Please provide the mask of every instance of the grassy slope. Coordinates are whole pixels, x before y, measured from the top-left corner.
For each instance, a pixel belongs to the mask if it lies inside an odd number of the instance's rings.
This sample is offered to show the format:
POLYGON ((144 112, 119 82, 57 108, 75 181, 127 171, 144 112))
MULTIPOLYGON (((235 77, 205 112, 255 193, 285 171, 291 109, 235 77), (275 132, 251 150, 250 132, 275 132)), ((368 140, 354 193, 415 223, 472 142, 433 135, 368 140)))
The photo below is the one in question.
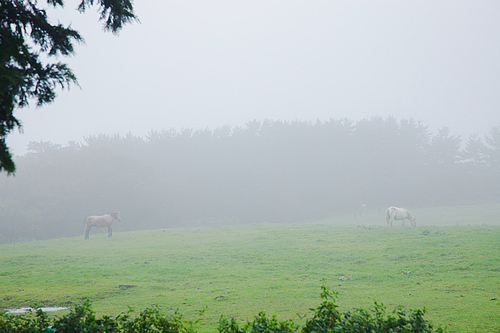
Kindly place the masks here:
POLYGON ((278 318, 299 320, 298 316, 310 313, 307 309, 318 306, 321 280, 326 279, 326 285, 339 292, 339 303, 342 309, 372 307, 374 299, 392 309, 399 304, 411 308, 428 308, 426 317, 436 323, 450 324, 450 332, 500 331, 500 221, 495 215, 500 205, 484 205, 480 214, 476 207, 452 207, 411 210, 420 225, 416 228, 388 228, 379 213, 369 212, 362 217, 341 216, 316 223, 287 225, 276 224, 172 229, 123 233, 116 232, 111 239, 104 234, 94 234, 86 241, 82 237, 4 245, 0 245, 0 308, 32 305, 35 301, 42 305, 62 305, 66 302, 78 303, 89 297, 97 314, 116 314, 127 311, 127 304, 138 311, 157 303, 164 313, 177 309, 189 319, 194 319, 198 310, 208 306, 200 331, 213 331, 220 315, 244 319, 264 310, 269 314, 277 314, 278 318), (353 280, 340 281, 339 277, 350 274, 353 280), (130 289, 117 288, 122 284, 137 285, 130 289), (408 268, 412 273, 401 273, 408 268))

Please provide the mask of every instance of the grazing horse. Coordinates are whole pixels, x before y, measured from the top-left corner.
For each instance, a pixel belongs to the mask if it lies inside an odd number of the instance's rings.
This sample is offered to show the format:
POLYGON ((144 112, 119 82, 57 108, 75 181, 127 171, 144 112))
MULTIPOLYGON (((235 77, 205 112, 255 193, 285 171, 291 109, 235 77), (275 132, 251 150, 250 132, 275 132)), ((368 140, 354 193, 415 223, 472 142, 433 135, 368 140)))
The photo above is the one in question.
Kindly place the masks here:
POLYGON ((116 219, 116 220, 121 221, 120 212, 108 213, 104 215, 100 216, 90 216, 85 219, 84 222, 85 239, 88 239, 90 230, 93 227, 108 227, 108 237, 112 237, 112 231, 111 226, 112 222, 116 219))
POLYGON ((410 221, 412 226, 416 226, 416 219, 411 215, 407 209, 390 206, 386 211, 386 218, 387 224, 391 226, 392 227, 393 220, 401 220, 401 226, 404 226, 404 220, 407 219, 410 221))

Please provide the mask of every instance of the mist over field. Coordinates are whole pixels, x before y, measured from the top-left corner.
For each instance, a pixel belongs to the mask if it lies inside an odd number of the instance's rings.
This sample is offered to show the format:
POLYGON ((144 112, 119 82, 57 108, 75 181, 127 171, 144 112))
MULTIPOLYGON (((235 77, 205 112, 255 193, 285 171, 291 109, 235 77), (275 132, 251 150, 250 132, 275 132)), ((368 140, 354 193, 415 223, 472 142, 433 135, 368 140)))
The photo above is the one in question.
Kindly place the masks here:
MULTIPOLYGON (((10 132, 5 141, 15 157, 17 172, 12 178, 0 173, 0 243, 83 235, 83 220, 88 216, 120 211, 122 220, 113 224, 114 232, 154 228, 229 224, 310 222, 339 215, 349 216, 353 223, 360 223, 359 209, 364 203, 368 212, 376 212, 384 226, 383 211, 393 205, 409 209, 500 202, 500 134, 499 91, 500 26, 498 1, 305 1, 301 0, 237 2, 195 0, 188 2, 134 2, 134 9, 140 21, 123 27, 118 36, 103 33, 98 14, 91 10, 82 15, 70 1, 65 8, 46 8, 49 19, 79 31, 86 42, 75 46, 75 57, 62 57, 78 78, 79 86, 58 92, 55 101, 38 109, 31 107, 14 111, 24 130, 10 132)), ((91 234, 107 231, 93 228, 91 234)))
POLYGON ((450 129, 444 126, 435 133, 430 132, 427 125, 413 119, 403 119, 374 117, 368 120, 333 119, 323 122, 249 121, 244 128, 225 126, 214 129, 150 131, 146 137, 111 135, 88 136, 83 143, 72 142, 67 146, 44 142, 30 142, 27 155, 16 157, 17 171, 15 176, 0 175, 0 243, 83 235, 83 220, 90 215, 100 215, 110 212, 121 212, 122 221, 113 223, 114 232, 156 228, 257 223, 293 223, 314 221, 340 214, 351 214, 353 223, 361 223, 355 219, 361 204, 366 204, 368 210, 380 212, 380 225, 385 225, 383 213, 391 205, 410 208, 499 202, 500 196, 500 126, 493 127, 485 137, 472 136, 466 139, 450 134, 450 129))

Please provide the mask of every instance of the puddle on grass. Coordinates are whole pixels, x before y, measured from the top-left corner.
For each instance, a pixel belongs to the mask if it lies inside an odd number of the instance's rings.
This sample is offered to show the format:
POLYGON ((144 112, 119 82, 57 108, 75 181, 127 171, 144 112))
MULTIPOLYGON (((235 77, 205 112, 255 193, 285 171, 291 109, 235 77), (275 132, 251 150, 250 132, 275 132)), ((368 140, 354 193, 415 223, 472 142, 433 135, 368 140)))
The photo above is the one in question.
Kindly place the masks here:
MULTIPOLYGON (((6 313, 22 313, 29 312, 30 310, 34 312, 36 311, 35 309, 27 307, 21 307, 23 308, 9 309, 5 309, 6 313)), ((39 308, 44 312, 47 312, 56 311, 69 309, 66 307, 41 307, 43 308, 39 308)))

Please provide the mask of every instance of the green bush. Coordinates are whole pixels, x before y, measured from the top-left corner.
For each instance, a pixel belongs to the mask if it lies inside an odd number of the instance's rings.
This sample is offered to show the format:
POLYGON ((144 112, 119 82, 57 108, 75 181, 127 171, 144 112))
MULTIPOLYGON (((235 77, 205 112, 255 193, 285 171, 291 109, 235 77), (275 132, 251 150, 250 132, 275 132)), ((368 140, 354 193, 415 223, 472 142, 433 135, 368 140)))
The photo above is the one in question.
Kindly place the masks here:
POLYGON ((381 304, 375 303, 375 309, 369 312, 362 309, 355 309, 352 311, 339 312, 336 302, 338 294, 326 287, 322 286, 321 298, 324 300, 317 309, 310 309, 315 312, 312 319, 308 320, 302 330, 302 333, 327 333, 334 332, 370 333, 389 332, 394 333, 398 332, 419 333, 444 332, 441 327, 434 330, 431 324, 424 319, 425 308, 422 310, 417 309, 407 314, 401 306, 392 312, 396 316, 388 315, 386 318, 385 307, 381 304))
POLYGON ((240 328, 236 320, 232 317, 229 321, 222 316, 219 322, 218 333, 223 333, 291 333, 298 332, 298 326, 294 324, 292 320, 280 321, 273 315, 271 318, 267 318, 265 312, 262 311, 257 315, 251 323, 249 320, 240 328))
MULTIPOLYGON (((401 306, 388 315, 384 306, 375 302, 375 309, 368 311, 359 308, 352 311, 339 312, 336 301, 339 294, 322 285, 321 297, 323 301, 317 308, 311 309, 313 315, 302 328, 291 320, 280 321, 274 315, 269 319, 263 310, 251 321, 247 319, 246 323, 239 325, 235 318, 227 319, 222 315, 219 321, 217 331, 221 333, 331 333, 339 332, 350 333, 375 333, 384 332, 389 333, 404 332, 421 333, 444 332, 441 327, 434 330, 431 324, 424 319, 425 309, 406 312, 401 306)), ((22 333, 26 332, 53 333, 73 333, 78 332, 87 333, 133 333, 138 332, 195 333, 195 325, 198 321, 184 321, 178 311, 171 315, 163 315, 156 306, 143 311, 137 316, 130 315, 134 312, 130 307, 128 313, 114 318, 105 315, 100 319, 96 317, 88 300, 81 305, 77 305, 66 314, 61 317, 49 318, 47 314, 39 309, 25 314, 12 314, 0 313, 0 333, 22 333)))
POLYGON ((77 305, 67 314, 60 317, 54 317, 51 322, 46 314, 37 308, 34 317, 31 311, 26 314, 19 315, 7 314, 4 313, 0 314, 0 332, 5 333, 15 333, 33 332, 50 333, 54 332, 61 333, 98 333, 121 333, 144 332, 185 333, 194 333, 193 323, 189 321, 183 321, 181 315, 176 312, 172 315, 163 315, 156 306, 150 309, 143 310, 138 316, 131 317, 130 313, 134 312, 130 307, 128 313, 124 315, 120 315, 115 318, 104 316, 100 319, 96 318, 88 300, 81 305, 77 305))
POLYGON ((193 323, 188 321, 183 321, 182 316, 177 312, 172 315, 163 315, 156 306, 151 309, 147 309, 141 312, 138 317, 132 318, 128 315, 116 318, 118 323, 119 323, 117 332, 131 333, 136 332, 154 332, 175 333, 179 332, 184 333, 191 333, 196 332, 193 327, 193 323))
POLYGON ((0 313, 0 332, 5 333, 15 332, 18 333, 39 332, 48 333, 51 331, 46 329, 50 327, 49 316, 40 309, 36 309, 35 316, 30 315, 32 314, 31 310, 28 314, 15 315, 11 315, 3 313, 0 313))

